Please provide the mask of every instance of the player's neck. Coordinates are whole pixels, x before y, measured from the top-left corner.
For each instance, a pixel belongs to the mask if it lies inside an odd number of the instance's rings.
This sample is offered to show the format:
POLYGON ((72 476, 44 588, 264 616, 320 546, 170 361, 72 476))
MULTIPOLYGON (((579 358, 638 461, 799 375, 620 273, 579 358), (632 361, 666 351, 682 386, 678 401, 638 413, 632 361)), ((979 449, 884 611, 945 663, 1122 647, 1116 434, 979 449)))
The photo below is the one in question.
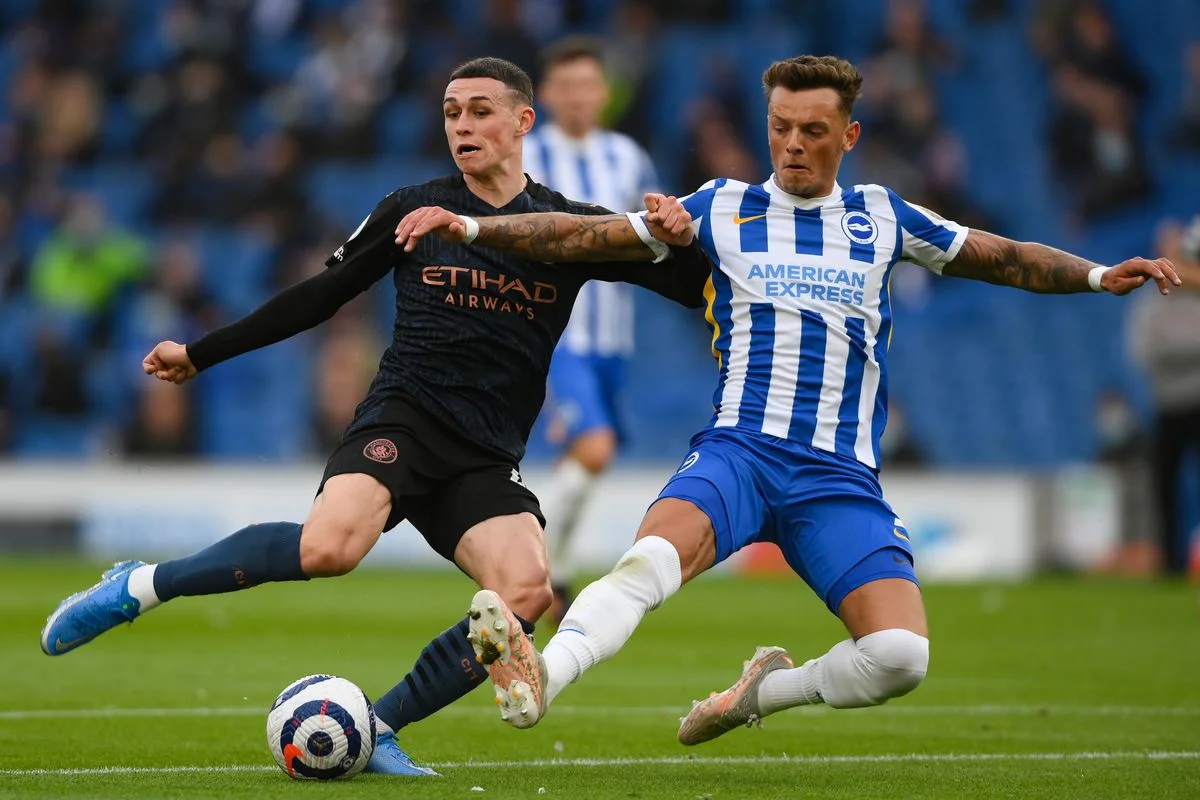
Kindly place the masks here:
POLYGON ((524 172, 520 170, 518 161, 518 167, 515 171, 495 172, 477 176, 464 173, 464 179, 468 189, 475 195, 489 204, 496 208, 501 208, 509 203, 525 189, 527 180, 524 172))

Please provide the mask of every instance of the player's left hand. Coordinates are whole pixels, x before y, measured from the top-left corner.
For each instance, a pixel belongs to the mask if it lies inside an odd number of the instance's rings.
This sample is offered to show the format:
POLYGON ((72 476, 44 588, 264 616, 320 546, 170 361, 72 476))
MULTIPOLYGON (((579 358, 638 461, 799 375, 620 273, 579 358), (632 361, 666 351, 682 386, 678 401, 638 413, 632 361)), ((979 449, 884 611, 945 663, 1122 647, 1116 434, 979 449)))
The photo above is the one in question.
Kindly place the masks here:
POLYGON ((395 242, 407 252, 411 252, 421 237, 432 232, 449 242, 464 242, 468 233, 459 215, 438 206, 419 208, 407 214, 400 222, 395 231, 395 242))
POLYGON ((691 215, 677 198, 656 193, 648 193, 644 196, 647 212, 645 220, 652 235, 663 243, 674 246, 688 246, 694 237, 691 215))
POLYGON ((1103 273, 1100 282, 1102 288, 1115 295, 1126 295, 1145 284, 1148 279, 1155 281, 1162 295, 1169 295, 1171 286, 1179 286, 1182 282, 1171 260, 1164 258, 1151 260, 1137 257, 1121 262, 1103 273))

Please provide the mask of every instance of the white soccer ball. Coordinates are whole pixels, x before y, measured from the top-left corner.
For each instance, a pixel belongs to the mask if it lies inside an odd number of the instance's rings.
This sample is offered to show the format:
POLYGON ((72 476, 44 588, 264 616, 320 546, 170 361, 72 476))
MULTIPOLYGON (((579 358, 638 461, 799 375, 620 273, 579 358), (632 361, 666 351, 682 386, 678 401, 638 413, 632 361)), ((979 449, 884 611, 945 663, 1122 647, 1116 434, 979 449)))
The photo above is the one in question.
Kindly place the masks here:
POLYGON ((277 763, 293 779, 327 780, 350 777, 362 771, 373 753, 376 739, 376 720, 372 705, 359 687, 344 678, 321 674, 301 678, 284 689, 272 705, 267 720, 267 744, 277 763))

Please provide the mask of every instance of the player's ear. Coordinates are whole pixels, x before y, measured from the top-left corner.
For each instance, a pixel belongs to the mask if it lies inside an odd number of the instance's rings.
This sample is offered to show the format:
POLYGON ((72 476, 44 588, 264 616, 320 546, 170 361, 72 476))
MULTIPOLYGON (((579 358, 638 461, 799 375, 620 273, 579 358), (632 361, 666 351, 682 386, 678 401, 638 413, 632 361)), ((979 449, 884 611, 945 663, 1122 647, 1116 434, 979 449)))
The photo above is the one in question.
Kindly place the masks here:
POLYGON ((861 124, 857 121, 853 121, 846 128, 843 138, 843 152, 848 152, 855 146, 861 133, 861 124))
POLYGON ((518 128, 517 133, 522 136, 529 133, 532 129, 536 118, 536 111, 530 106, 526 105, 519 110, 518 117, 518 128))

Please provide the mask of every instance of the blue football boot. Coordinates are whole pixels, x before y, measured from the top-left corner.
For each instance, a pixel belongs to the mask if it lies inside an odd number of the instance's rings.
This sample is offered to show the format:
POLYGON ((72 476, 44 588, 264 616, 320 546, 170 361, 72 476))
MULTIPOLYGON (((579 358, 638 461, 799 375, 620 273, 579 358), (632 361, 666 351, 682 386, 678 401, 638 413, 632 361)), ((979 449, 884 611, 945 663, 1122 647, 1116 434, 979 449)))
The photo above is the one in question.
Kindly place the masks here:
POLYGON ((145 564, 141 561, 123 561, 116 564, 103 574, 101 581, 89 588, 65 599, 48 619, 41 633, 41 647, 47 655, 61 655, 87 643, 106 631, 124 622, 131 622, 140 614, 140 603, 128 593, 129 574, 134 569, 145 564))
POLYGON ((439 773, 431 769, 416 765, 400 746, 394 733, 387 731, 381 731, 377 733, 375 749, 364 771, 370 773, 393 775, 441 777, 439 773))

